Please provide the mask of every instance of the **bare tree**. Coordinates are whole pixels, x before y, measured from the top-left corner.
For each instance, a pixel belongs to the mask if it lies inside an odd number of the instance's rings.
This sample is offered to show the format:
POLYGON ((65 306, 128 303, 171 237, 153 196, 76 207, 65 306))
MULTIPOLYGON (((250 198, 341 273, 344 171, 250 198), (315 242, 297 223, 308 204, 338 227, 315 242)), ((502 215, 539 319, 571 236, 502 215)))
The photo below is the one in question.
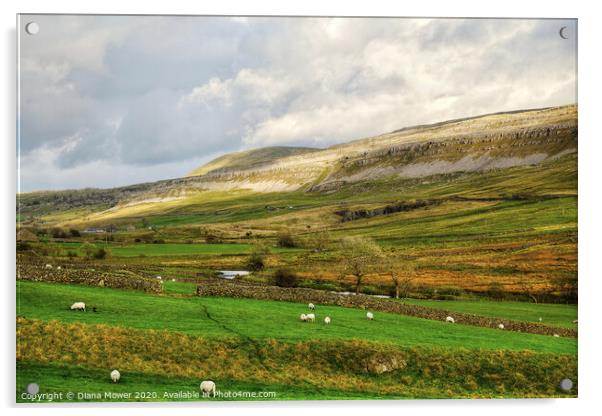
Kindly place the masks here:
POLYGON ((343 267, 345 273, 354 277, 355 281, 355 289, 358 295, 364 278, 370 271, 374 270, 384 256, 381 249, 375 242, 369 238, 357 236, 350 236, 342 238, 341 243, 342 250, 344 254, 343 267))
POLYGON ((404 298, 408 297, 413 287, 416 278, 414 265, 410 263, 403 263, 400 265, 396 265, 394 261, 391 259, 386 262, 387 272, 390 276, 395 287, 395 299, 404 298))

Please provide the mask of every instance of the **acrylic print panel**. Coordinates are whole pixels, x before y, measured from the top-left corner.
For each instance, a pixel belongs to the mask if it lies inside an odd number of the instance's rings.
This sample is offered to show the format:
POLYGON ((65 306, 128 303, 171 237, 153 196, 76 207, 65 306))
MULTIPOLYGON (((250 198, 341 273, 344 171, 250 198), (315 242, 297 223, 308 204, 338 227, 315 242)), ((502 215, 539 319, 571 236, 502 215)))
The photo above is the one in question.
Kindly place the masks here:
POLYGON ((171 401, 577 397, 577 20, 274 17, 19 15, 19 78, 17 234, 17 402, 171 401))

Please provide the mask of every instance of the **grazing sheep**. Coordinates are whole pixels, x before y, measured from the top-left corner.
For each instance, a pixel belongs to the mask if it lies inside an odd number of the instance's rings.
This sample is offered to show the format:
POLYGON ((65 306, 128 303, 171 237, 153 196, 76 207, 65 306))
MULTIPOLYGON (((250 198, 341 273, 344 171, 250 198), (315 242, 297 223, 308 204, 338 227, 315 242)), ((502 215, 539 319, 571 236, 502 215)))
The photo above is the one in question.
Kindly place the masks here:
POLYGON ((57 268, 57 270, 61 270, 61 266, 57 266, 56 270, 57 268))
POLYGON ((162 280, 162 277, 160 276, 156 276, 157 281, 158 280, 162 280))
POLYGON ((577 319, 573 321, 574 324, 578 324, 578 320, 577 319))
POLYGON ((303 313, 300 316, 300 320, 304 322, 308 321, 307 320, 307 315, 303 313))
POLYGON ((85 303, 83 302, 77 302, 73 304, 72 304, 70 308, 72 310, 83 310, 85 313, 85 303))
POLYGON ((498 328, 503 330, 505 328, 503 324, 501 322, 498 326, 498 328))
POLYGON ((327 325, 331 323, 331 318, 327 316, 324 319, 324 323, 327 325))
POLYGON ((553 334, 554 337, 561 337, 557 334, 553 334))
POLYGON ((47 269, 52 269, 52 265, 50 264, 46 264, 45 267, 47 269))
POLYGON ((309 322, 315 322, 315 314, 311 313, 306 315, 306 321, 309 322))
POLYGON ((367 312, 366 317, 369 320, 373 320, 374 318, 374 316, 372 312, 367 312))
POLYGON ((174 278, 173 277, 171 281, 173 282, 176 282, 176 279, 174 278))
POLYGON ((315 311, 315 305, 313 303, 309 303, 308 306, 309 309, 313 311, 314 309, 315 311))
POLYGON ((455 323, 455 319, 453 317, 449 316, 446 317, 446 322, 451 323, 455 323))
POLYGON ((215 397, 216 391, 216 385, 213 381, 205 380, 207 381, 202 381, 200 385, 200 389, 203 395, 203 396, 207 396, 212 393, 214 398, 215 397))
POLYGON ((542 317, 540 317, 538 318, 539 322, 542 322, 542 317))
POLYGON ((116 370, 111 371, 110 376, 113 383, 115 383, 119 382, 120 378, 120 373, 119 371, 115 369, 116 370))

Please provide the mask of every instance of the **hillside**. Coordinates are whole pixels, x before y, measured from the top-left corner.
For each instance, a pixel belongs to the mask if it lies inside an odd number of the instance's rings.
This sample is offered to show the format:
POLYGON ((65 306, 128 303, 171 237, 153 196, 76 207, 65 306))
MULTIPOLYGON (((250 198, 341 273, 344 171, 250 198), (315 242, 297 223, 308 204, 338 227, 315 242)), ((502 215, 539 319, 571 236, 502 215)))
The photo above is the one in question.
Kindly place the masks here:
POLYGON ((185 176, 200 176, 212 172, 214 173, 235 170, 244 170, 257 168, 270 163, 277 159, 316 151, 319 149, 300 147, 266 147, 227 154, 219 157, 196 169, 185 176))
POLYGON ((111 213, 138 205, 171 207, 175 201, 194 203, 195 196, 204 191, 248 190, 254 192, 289 192, 298 190, 316 192, 329 192, 339 190, 346 185, 389 178, 408 179, 424 178, 435 175, 490 171, 523 166, 541 165, 577 151, 577 106, 571 106, 495 114, 408 128, 323 149, 272 147, 228 154, 218 158, 192 172, 186 177, 111 189, 28 193, 19 195, 20 207, 16 207, 23 218, 44 216, 54 212, 78 210, 79 214, 107 210, 111 213))

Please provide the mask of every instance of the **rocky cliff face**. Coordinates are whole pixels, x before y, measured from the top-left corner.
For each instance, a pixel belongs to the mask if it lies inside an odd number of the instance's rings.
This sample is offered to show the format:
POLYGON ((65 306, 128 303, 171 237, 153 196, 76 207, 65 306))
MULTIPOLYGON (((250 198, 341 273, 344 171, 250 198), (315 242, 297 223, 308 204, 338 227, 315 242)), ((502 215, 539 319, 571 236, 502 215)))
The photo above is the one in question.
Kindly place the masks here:
POLYGON ((333 190, 346 183, 395 175, 403 177, 423 177, 444 173, 481 171, 536 164, 577 151, 577 106, 566 106, 557 108, 498 114, 406 129, 309 153, 276 159, 258 169, 231 170, 226 173, 214 172, 199 178, 199 186, 214 189, 250 188, 256 191, 292 190, 306 188, 315 191, 333 190))
MULTIPOLYGON (((198 169, 199 175, 107 190, 86 190, 88 204, 97 198, 99 203, 114 205, 143 203, 151 198, 185 198, 188 192, 204 189, 215 190, 248 189, 258 192, 282 192, 302 189, 314 192, 335 191, 345 184, 392 176, 414 178, 456 172, 474 172, 537 164, 577 151, 578 122, 576 105, 553 108, 502 113, 408 128, 323 149, 295 149, 286 152, 279 148, 249 151, 256 163, 245 164, 239 154, 227 155, 209 163, 209 167, 216 165, 218 169, 198 169), (224 160, 235 160, 232 166, 224 165, 224 160)), ((43 198, 64 201, 69 206, 69 200, 78 197, 72 190, 61 193, 43 193, 43 198)), ((35 203, 36 198, 24 197, 22 203, 35 203)))

